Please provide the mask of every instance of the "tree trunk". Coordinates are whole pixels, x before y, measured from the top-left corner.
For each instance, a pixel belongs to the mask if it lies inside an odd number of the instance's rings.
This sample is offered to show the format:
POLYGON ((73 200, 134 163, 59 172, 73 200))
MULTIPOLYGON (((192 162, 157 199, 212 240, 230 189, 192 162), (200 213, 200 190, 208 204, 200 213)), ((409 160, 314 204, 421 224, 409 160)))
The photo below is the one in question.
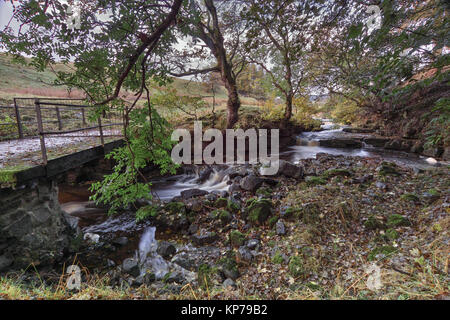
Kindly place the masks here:
POLYGON ((225 86, 228 92, 227 111, 227 129, 232 129, 238 120, 238 111, 241 105, 236 84, 235 80, 234 78, 228 79, 224 77, 225 86))

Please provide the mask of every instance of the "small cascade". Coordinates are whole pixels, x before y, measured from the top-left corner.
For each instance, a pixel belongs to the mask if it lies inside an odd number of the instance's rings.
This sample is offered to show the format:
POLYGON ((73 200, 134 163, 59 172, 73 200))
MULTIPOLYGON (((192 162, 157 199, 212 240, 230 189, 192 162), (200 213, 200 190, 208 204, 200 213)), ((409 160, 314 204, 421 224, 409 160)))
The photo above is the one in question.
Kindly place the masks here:
POLYGON ((157 252, 158 243, 155 237, 156 229, 155 227, 148 227, 145 231, 141 238, 139 245, 138 257, 140 264, 144 267, 142 268, 144 275, 146 271, 152 272, 158 280, 162 279, 169 271, 169 265, 157 252))

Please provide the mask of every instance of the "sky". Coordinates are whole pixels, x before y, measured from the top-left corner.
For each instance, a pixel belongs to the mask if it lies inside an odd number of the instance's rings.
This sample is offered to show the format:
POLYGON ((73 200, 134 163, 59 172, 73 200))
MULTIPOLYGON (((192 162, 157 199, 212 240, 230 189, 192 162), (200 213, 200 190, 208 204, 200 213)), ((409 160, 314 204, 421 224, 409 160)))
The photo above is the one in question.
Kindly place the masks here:
POLYGON ((12 15, 12 6, 10 2, 4 2, 4 0, 0 0, 0 29, 2 29, 6 26, 10 19, 12 15))

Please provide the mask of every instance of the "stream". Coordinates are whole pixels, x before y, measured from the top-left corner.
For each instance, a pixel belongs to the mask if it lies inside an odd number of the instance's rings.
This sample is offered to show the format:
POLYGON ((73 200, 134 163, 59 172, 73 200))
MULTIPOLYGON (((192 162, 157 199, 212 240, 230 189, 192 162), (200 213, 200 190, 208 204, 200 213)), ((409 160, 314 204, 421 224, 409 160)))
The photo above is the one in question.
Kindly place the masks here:
MULTIPOLYGON (((82 187, 60 186, 60 201, 62 209, 68 213, 79 218, 79 225, 83 233, 93 233, 111 239, 124 236, 128 238, 128 243, 116 253, 116 263, 120 263, 124 258, 135 256, 146 269, 153 270, 157 279, 162 279, 175 266, 179 272, 185 275, 188 271, 165 260, 156 252, 158 240, 173 239, 175 235, 170 236, 165 233, 158 233, 155 227, 147 223, 136 223, 134 212, 128 212, 108 217, 105 209, 99 208, 89 201, 89 191, 82 187)), ((315 158, 318 153, 326 153, 334 155, 339 155, 374 158, 394 162, 402 166, 416 167, 420 169, 425 169, 441 164, 435 160, 409 153, 387 150, 370 146, 363 143, 362 148, 332 148, 319 145, 319 140, 324 139, 342 138, 349 139, 369 137, 371 134, 357 134, 344 132, 342 127, 336 127, 331 120, 323 119, 322 131, 316 132, 304 132, 296 137, 297 143, 280 152, 280 158, 295 163, 302 159, 315 158)), ((227 191, 229 187, 229 177, 226 170, 227 166, 212 166, 212 172, 202 177, 200 172, 190 169, 183 174, 152 180, 152 190, 162 201, 167 201, 179 195, 182 191, 195 188, 211 192, 227 191)), ((177 248, 177 252, 185 250, 192 250, 192 244, 187 244, 177 248)))

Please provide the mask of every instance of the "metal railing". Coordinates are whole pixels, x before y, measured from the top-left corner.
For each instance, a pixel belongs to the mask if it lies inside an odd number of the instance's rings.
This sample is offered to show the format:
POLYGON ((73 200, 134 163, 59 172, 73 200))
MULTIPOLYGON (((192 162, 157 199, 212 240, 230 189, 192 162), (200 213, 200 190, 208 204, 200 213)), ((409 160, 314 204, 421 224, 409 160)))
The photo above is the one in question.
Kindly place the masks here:
POLYGON ((82 138, 92 139, 98 137, 102 146, 105 144, 105 138, 110 137, 122 137, 122 129, 123 123, 121 114, 117 112, 109 111, 100 116, 96 116, 95 107, 82 104, 83 100, 79 99, 42 98, 14 98, 14 106, 0 106, 0 117, 8 116, 9 122, 4 121, 0 122, 0 131, 6 127, 9 135, 6 136, 7 141, 15 138, 22 139, 29 137, 39 137, 43 163, 47 165, 48 159, 46 141, 46 137, 67 139, 82 138), (16 122, 10 122, 13 118, 16 122), (13 137, 12 131, 16 131, 13 137))

